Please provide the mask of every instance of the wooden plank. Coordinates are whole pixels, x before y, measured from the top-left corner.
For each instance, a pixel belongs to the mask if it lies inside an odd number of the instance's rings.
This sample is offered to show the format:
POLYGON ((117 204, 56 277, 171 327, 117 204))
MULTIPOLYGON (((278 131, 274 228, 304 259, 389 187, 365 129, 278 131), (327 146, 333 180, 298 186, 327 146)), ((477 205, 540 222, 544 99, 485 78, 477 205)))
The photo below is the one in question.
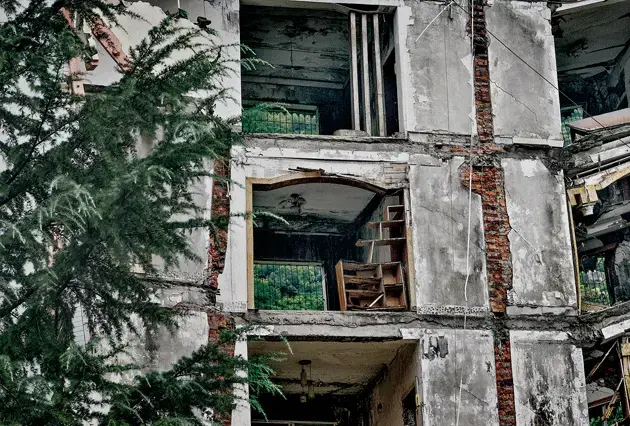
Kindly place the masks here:
POLYGON ((386 137, 386 125, 384 101, 384 91, 382 71, 381 61, 380 38, 379 20, 381 16, 380 14, 372 14, 373 26, 374 61, 375 72, 376 104, 376 112, 379 136, 386 137))
POLYGON ((359 284, 372 285, 378 285, 380 284, 380 280, 379 278, 367 277, 360 277, 344 275, 344 283, 347 284, 354 284, 361 285, 359 284))
POLYGON ((345 291, 349 297, 371 298, 381 295, 382 297, 383 293, 379 291, 369 290, 362 290, 346 289, 345 291))
MULTIPOLYGON (((375 247, 376 246, 385 246, 390 245, 401 244, 405 242, 406 238, 403 237, 399 238, 394 238, 378 240, 360 240, 356 242, 356 246, 359 247, 371 246, 373 243, 375 247)), ((370 263, 372 262, 367 262, 370 263)))
POLYGON ((356 14, 355 12, 350 12, 350 55, 351 71, 350 75, 351 85, 351 92, 352 126, 354 130, 360 130, 360 109, 358 75, 358 54, 357 37, 356 14))
POLYGON ((343 261, 343 270, 346 271, 374 271, 378 268, 378 264, 361 263, 357 262, 347 261, 343 261))
POLYGON ((361 14, 362 44, 362 69, 363 91, 363 106, 365 130, 369 135, 373 135, 372 131, 371 112, 369 70, 369 60, 368 37, 368 25, 367 14, 361 14))
POLYGON ((384 294, 380 294, 368 307, 369 308, 371 308, 384 297, 384 294))
MULTIPOLYGON (((369 248, 368 255, 368 263, 372 263, 373 259, 373 258, 375 243, 376 242, 372 241, 368 243, 369 248)), ((357 246, 359 246, 359 242, 357 242, 357 246)))
POLYGON ((377 228, 380 226, 379 225, 385 228, 401 227, 405 225, 405 220, 401 219, 402 220, 379 221, 381 222, 370 222, 366 224, 367 229, 368 228, 377 228))
POLYGON ((346 292, 345 294, 344 276, 343 272, 344 268, 341 259, 336 265, 336 276, 338 288, 338 292, 340 307, 340 311, 346 311, 347 309, 346 292))

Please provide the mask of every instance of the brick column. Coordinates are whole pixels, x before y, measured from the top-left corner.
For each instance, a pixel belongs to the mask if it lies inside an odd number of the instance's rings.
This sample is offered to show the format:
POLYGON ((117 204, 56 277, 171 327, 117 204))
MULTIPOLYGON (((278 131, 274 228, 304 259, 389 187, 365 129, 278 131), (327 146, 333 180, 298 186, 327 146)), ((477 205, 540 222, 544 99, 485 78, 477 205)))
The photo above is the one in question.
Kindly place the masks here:
MULTIPOLYGON (((224 270, 228 235, 227 228, 229 220, 229 214, 230 202, 228 190, 228 182, 213 178, 211 218, 215 221, 216 228, 210 232, 209 238, 210 242, 208 252, 209 259, 208 270, 207 284, 214 289, 218 289, 218 277, 224 270)), ((230 168, 229 159, 221 160, 219 159, 214 161, 214 173, 217 177, 229 179, 230 175, 230 168)))
MULTIPOLYGON (((475 157, 472 169, 472 191, 481 196, 486 256, 487 277, 491 310, 500 322, 506 312, 508 300, 507 295, 513 284, 511 255, 509 238, 510 224, 506 204, 504 182, 504 173, 499 160, 492 154, 503 149, 494 143, 494 135, 488 52, 489 38, 486 31, 485 0, 473 0, 472 24, 469 28, 469 34, 473 28, 474 61, 473 65, 477 131, 479 142, 471 154, 475 157)), ((494 340, 494 349, 499 422, 500 426, 516 426, 515 402, 509 330, 497 330, 494 340)), ((461 181, 467 188, 470 181, 471 164, 463 164, 461 171, 461 181)))
MULTIPOLYGON (((230 210, 230 201, 228 188, 230 175, 230 158, 214 160, 214 175, 218 177, 213 179, 212 190, 212 201, 211 216, 216 226, 210 233, 209 237, 207 285, 216 292, 219 286, 218 277, 224 271, 228 238, 228 229, 230 210)), ((208 338, 209 342, 217 342, 222 331, 234 327, 233 319, 229 315, 215 309, 207 311, 209 330, 208 338)), ((222 347, 224 352, 233 356, 235 348, 233 343, 222 347)), ((223 426, 231 426, 231 417, 215 419, 223 426)))

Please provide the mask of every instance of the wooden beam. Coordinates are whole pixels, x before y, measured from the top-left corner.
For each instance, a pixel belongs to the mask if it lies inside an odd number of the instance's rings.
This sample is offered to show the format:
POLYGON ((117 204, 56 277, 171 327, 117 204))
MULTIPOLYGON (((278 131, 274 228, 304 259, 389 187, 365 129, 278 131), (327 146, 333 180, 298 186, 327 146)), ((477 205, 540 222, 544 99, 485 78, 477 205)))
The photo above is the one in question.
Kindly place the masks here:
POLYGON ((365 131, 370 135, 372 135, 372 133, 370 91, 369 68, 368 30, 368 23, 367 14, 361 14, 362 46, 362 69, 363 91, 363 106, 365 131))
POLYGON ((247 272, 247 301, 248 309, 255 309, 254 292, 254 252, 253 229, 253 219, 252 215, 253 209, 253 191, 252 189, 253 185, 251 179, 246 179, 246 244, 247 258, 246 262, 247 272))
POLYGON ((380 14, 372 14, 373 26, 374 60, 375 74, 376 100, 376 111, 379 136, 386 137, 386 123, 384 101, 384 92, 382 70, 381 60, 380 37, 379 20, 381 16, 380 14))
POLYGON ((292 79, 274 77, 251 75, 247 75, 243 74, 241 81, 247 83, 283 85, 305 87, 311 87, 335 90, 343 90, 345 86, 345 83, 339 83, 317 80, 310 80, 291 78, 292 79))
POLYGON ((351 11, 350 16, 350 55, 351 71, 350 75, 351 85, 351 98, 352 120, 352 126, 354 130, 360 130, 360 111, 359 96, 358 73, 358 55, 357 36, 356 13, 351 11))

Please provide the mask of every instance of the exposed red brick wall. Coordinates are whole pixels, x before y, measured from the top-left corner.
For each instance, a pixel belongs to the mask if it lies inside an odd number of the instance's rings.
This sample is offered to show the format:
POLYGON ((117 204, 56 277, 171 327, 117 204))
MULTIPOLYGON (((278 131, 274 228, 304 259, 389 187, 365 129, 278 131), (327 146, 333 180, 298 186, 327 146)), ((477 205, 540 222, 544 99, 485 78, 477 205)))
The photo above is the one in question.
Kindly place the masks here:
POLYGON ((488 55, 488 44, 489 40, 486 31, 485 8, 485 0, 474 0, 473 14, 474 46, 474 77, 477 129, 480 142, 493 142, 493 119, 490 86, 490 79, 488 55))
MULTIPOLYGON (((470 173, 472 172, 472 191, 481 196, 486 256, 487 277, 491 310, 495 316, 503 316, 506 312, 508 300, 507 295, 512 286, 512 268, 509 238, 510 224, 505 200, 504 173, 500 166, 499 160, 493 157, 493 153, 503 149, 494 143, 494 135, 488 52, 489 38, 486 31, 485 0, 473 0, 473 11, 469 29, 474 41, 474 56, 473 60, 476 120, 479 144, 471 149, 463 147, 461 151, 468 152, 475 161, 471 171, 470 163, 462 166, 461 179, 465 186, 469 186, 470 173)), ((499 421, 500 426, 516 426, 516 420, 513 375, 509 335, 495 335, 494 347, 499 421)))
MULTIPOLYGON (((220 311, 213 310, 207 312, 209 329, 208 338, 210 342, 217 342, 222 331, 234 328, 234 322, 232 317, 220 311)), ((235 345, 231 343, 222 346, 223 351, 229 355, 234 356, 235 350, 235 345)), ((231 426, 232 422, 230 417, 220 417, 214 419, 217 421, 223 426, 231 426)))
MULTIPOLYGON (((228 238, 227 225, 229 218, 229 211, 230 203, 227 182, 219 179, 213 179, 211 216, 218 225, 215 229, 211 231, 209 237, 210 241, 208 253, 209 257, 209 262, 207 284, 216 290, 218 287, 218 277, 223 271, 225 264, 225 259, 228 238)), ((216 160, 214 166, 214 175, 228 179, 230 178, 229 160, 216 160)))
MULTIPOLYGON (((507 306, 507 292, 512 286, 512 269, 509 237, 510 225, 505 201, 504 174, 501 168, 495 166, 473 167, 472 188, 473 192, 481 196, 486 256, 487 277, 490 295, 490 303, 492 312, 496 314, 504 314, 507 306)), ((461 181, 468 188, 470 168, 466 163, 462 168, 461 181)))
MULTIPOLYGON (((224 271, 228 238, 227 226, 229 221, 230 209, 230 201, 227 181, 230 177, 230 166, 229 159, 220 159, 214 161, 214 172, 215 176, 226 179, 213 179, 211 216, 217 227, 211 231, 209 237, 210 242, 208 252, 209 260, 207 284, 215 290, 218 290, 218 277, 224 271)), ((208 314, 209 333, 208 338, 210 342, 217 342, 222 331, 234 327, 233 319, 228 315, 217 310, 210 310, 208 314)), ((225 352, 233 356, 235 348, 233 343, 222 347, 225 352)), ((231 426, 231 417, 215 419, 225 426, 231 426)))
POLYGON ((495 356, 496 376, 500 425, 505 426, 516 426, 516 419, 514 403, 514 389, 512 368, 511 359, 511 351, 509 338, 495 338, 495 356))

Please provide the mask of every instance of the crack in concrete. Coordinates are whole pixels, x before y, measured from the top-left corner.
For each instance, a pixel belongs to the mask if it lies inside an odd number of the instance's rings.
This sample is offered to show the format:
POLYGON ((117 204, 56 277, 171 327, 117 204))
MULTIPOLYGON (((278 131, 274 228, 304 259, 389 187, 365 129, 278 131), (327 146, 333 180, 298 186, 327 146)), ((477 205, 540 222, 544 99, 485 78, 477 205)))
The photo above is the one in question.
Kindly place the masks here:
POLYGON ((521 101, 514 96, 514 95, 498 85, 494 80, 490 79, 489 79, 492 84, 493 84, 500 90, 509 96, 516 102, 520 104, 524 107, 530 112, 531 112, 535 119, 536 123, 540 124, 538 118, 537 114, 531 108, 521 101))

